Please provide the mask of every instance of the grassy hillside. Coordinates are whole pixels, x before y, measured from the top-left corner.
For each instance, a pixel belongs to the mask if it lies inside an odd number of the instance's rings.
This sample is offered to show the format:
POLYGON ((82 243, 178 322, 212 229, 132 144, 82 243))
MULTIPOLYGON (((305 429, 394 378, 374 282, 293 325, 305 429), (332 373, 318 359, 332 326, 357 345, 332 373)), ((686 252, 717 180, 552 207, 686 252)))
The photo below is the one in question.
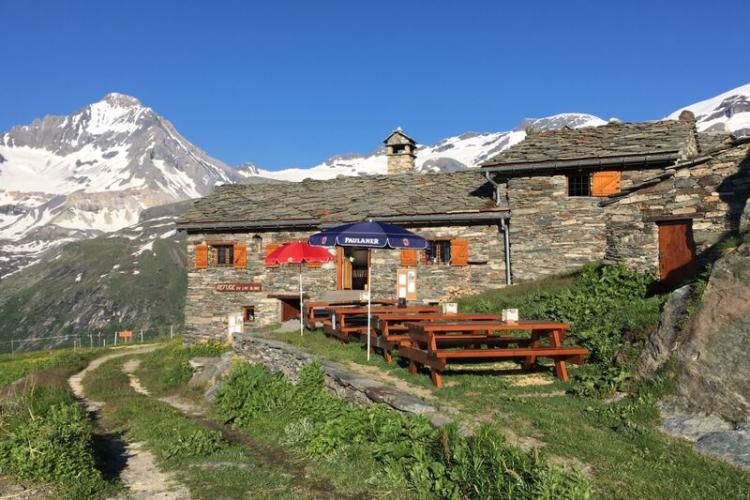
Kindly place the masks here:
MULTIPOLYGON (((171 324, 178 328, 183 324, 183 309, 186 284, 184 236, 175 231, 174 216, 186 207, 184 203, 148 211, 140 224, 114 233, 89 240, 68 244, 42 261, 3 280, 0 289, 0 351, 9 351, 9 339, 29 339, 67 335, 87 335, 91 333, 110 333, 123 328, 144 329, 152 334, 168 332, 171 324)), ((61 344, 61 338, 22 344, 25 349, 61 344)))

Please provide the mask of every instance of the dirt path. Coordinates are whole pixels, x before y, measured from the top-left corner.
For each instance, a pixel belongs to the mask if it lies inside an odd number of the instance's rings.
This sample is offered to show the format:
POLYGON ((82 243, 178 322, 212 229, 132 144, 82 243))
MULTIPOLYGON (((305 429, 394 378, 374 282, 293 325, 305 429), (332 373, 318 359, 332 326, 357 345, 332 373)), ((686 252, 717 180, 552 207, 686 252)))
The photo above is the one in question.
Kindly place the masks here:
MULTIPOLYGON (((173 476, 159 470, 154 455, 146 449, 144 443, 136 442, 124 443, 124 450, 116 453, 124 455, 125 463, 119 475, 119 479, 128 491, 124 498, 177 500, 190 498, 190 493, 188 489, 175 481, 173 476)), ((148 353, 160 348, 162 346, 134 346, 94 359, 85 369, 69 378, 68 382, 75 395, 85 404, 87 409, 96 416, 99 410, 103 407, 104 403, 90 400, 86 397, 83 382, 84 378, 107 361, 121 357, 148 353)), ((112 456, 111 460, 119 460, 124 457, 112 456)), ((110 447, 113 451, 118 447, 114 445, 110 447)))
MULTIPOLYGON (((235 430, 230 424, 222 424, 209 418, 207 407, 177 396, 164 396, 157 399, 171 406, 187 417, 208 429, 221 433, 228 442, 239 445, 247 449, 262 462, 274 468, 281 468, 294 479, 296 488, 316 498, 359 499, 370 498, 365 495, 353 495, 338 491, 325 479, 316 478, 312 470, 303 464, 293 459, 281 448, 257 441, 245 433, 235 430)), ((142 360, 135 358, 123 363, 122 370, 129 377, 130 387, 139 394, 149 397, 155 397, 142 384, 135 373, 140 366, 142 360)), ((233 467, 247 467, 247 464, 229 462, 203 464, 208 468, 216 466, 233 467)))

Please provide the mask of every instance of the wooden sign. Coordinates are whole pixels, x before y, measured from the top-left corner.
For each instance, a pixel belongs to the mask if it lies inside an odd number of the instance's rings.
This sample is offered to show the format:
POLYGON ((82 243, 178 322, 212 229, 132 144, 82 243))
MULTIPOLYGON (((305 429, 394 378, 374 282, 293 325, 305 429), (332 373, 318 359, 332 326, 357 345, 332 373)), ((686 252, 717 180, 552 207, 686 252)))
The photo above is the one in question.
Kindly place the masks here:
POLYGON ((262 290, 262 283, 219 283, 215 285, 215 291, 220 292, 258 292, 262 290))

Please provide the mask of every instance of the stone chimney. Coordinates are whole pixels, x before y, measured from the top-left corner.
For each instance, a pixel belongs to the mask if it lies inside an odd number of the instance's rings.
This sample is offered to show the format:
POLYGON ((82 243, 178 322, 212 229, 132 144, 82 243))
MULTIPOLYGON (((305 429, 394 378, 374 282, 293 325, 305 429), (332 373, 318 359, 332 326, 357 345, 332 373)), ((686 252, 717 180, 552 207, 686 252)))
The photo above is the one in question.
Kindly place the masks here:
POLYGON ((383 141, 386 146, 387 166, 387 174, 389 175, 413 172, 415 167, 416 149, 416 142, 402 131, 399 126, 383 141))
POLYGON ((679 114, 678 119, 680 121, 695 121, 695 117, 694 113, 689 110, 684 110, 679 114))

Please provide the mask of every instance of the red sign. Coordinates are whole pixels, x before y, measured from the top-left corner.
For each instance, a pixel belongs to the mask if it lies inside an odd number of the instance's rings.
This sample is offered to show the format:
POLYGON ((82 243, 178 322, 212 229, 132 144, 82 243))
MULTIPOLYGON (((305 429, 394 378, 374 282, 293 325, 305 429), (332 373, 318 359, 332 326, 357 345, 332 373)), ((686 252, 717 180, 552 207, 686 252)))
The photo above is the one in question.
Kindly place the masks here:
POLYGON ((215 285, 215 290, 218 292, 257 292, 262 290, 262 283, 219 283, 215 285))

